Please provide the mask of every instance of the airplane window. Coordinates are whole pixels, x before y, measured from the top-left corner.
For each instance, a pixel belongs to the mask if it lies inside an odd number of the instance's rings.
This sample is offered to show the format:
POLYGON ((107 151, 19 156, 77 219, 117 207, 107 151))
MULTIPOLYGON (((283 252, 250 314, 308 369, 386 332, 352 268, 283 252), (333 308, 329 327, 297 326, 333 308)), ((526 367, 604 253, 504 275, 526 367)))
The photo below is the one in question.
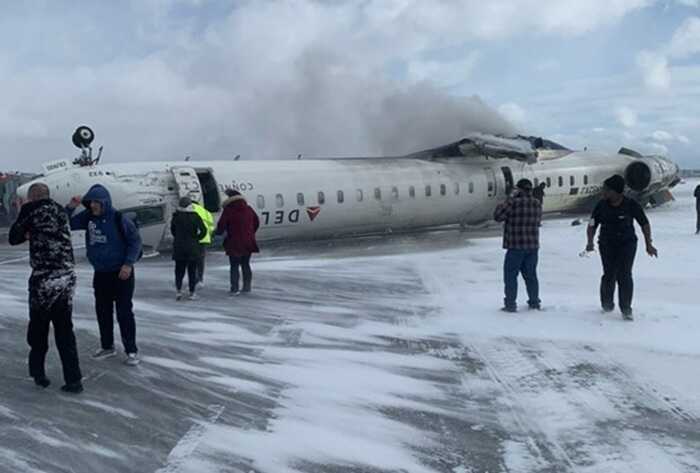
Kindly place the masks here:
POLYGON ((425 188, 425 195, 426 197, 430 197, 432 194, 432 190, 430 185, 427 185, 425 188))
POLYGON ((265 199, 263 195, 258 195, 257 198, 257 207, 260 209, 264 209, 265 207, 265 199))
POLYGON ((305 203, 304 193, 297 193, 297 204, 301 206, 303 206, 305 203))
POLYGON ((571 186, 575 186, 575 178, 574 176, 570 176, 570 184, 571 186))
POLYGON ((133 219, 137 226, 142 227, 161 223, 165 221, 165 214, 163 206, 155 206, 153 207, 142 207, 119 210, 124 215, 131 214, 135 215, 133 219))
POLYGON ((319 205, 323 205, 325 202, 325 196, 324 192, 320 191, 318 193, 318 203, 319 205))
POLYGON ((415 188, 414 186, 410 186, 409 189, 409 197, 411 198, 415 198, 415 188))
POLYGON ((339 203, 343 203, 344 201, 344 194, 342 190, 338 190, 340 191, 337 191, 337 202, 339 203))
POLYGON ((460 191, 460 184, 457 182, 455 182, 454 185, 454 191, 455 195, 459 195, 460 191))
POLYGON ((276 204, 277 208, 281 208, 284 207, 284 200, 282 194, 276 194, 276 204))
POLYGON ((564 184, 563 178, 564 177, 560 176, 558 178, 558 183, 559 187, 562 187, 564 184))
POLYGON ((446 186, 445 184, 441 184, 440 187, 440 194, 443 196, 445 196, 447 191, 446 190, 446 186))
POLYGON ((356 197, 358 202, 362 202, 363 200, 363 192, 361 189, 357 189, 356 193, 356 197))
POLYGON ((588 176, 586 175, 584 175, 584 185, 587 185, 588 183, 588 176))
POLYGON ((392 187, 392 195, 393 199, 398 200, 399 198, 399 192, 397 187, 392 187))
POLYGON ((551 187, 552 184, 551 179, 552 178, 548 177, 546 179, 546 185, 548 188, 551 187))
POLYGON ((375 188, 374 192, 374 196, 376 200, 381 200, 381 189, 379 188, 375 188))
POLYGON ((494 185, 492 181, 489 181, 488 184, 488 192, 491 193, 494 191, 494 185))
POLYGON ((469 182, 468 189, 470 194, 473 193, 474 193, 474 184, 473 182, 469 182))

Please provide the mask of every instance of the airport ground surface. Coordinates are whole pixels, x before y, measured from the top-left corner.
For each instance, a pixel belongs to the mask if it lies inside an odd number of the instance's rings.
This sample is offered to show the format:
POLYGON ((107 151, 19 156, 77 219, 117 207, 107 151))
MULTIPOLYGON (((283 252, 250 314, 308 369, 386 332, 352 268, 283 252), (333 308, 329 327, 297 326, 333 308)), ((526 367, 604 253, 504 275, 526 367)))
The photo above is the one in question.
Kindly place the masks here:
POLYGON ((88 355, 99 345, 87 263, 81 262, 74 315, 86 391, 77 397, 60 393, 61 376, 54 348, 49 354, 48 373, 54 383, 47 391, 36 388, 26 374, 26 282, 29 272, 23 249, 0 248, 0 472, 101 473, 147 472, 374 473, 384 472, 451 473, 544 472, 700 472, 700 316, 697 309, 700 238, 694 235, 693 181, 677 189, 678 202, 649 212, 661 258, 652 261, 639 249, 636 271, 636 319, 632 324, 599 312, 597 297, 600 264, 597 257, 579 258, 585 242, 583 226, 571 227, 570 218, 548 220, 543 227, 540 275, 545 312, 500 313, 502 252, 497 231, 477 234, 454 231, 270 248, 255 260, 254 295, 227 298, 227 264, 223 254, 210 255, 206 285, 198 302, 175 302, 171 262, 166 257, 143 260, 137 269, 136 315, 142 364, 136 368, 125 367, 119 358, 93 362, 88 355))

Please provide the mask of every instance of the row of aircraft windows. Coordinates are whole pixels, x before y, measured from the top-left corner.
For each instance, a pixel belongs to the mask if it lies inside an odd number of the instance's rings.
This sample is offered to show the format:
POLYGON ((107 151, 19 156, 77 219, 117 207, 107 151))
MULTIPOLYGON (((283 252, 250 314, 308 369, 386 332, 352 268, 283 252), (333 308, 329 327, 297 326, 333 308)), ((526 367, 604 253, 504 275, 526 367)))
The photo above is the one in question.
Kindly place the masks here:
MULTIPOLYGON (((564 177, 558 175, 557 181, 558 187, 564 187, 564 177)), ((576 180, 575 176, 569 176, 569 186, 576 186, 576 180)), ((545 181, 546 187, 552 187, 552 177, 546 177, 545 181)), ((583 175, 583 185, 588 185, 589 180, 588 175, 583 175)), ((537 187, 540 183, 539 179, 535 177, 534 182, 534 186, 537 187)))
MULTIPOLYGON (((278 209, 284 207, 284 196, 281 194, 276 194, 275 199, 275 204, 278 209)), ((366 199, 363 189, 357 189, 355 193, 356 202, 362 202, 366 199)), ((297 205, 302 206, 306 205, 306 198, 304 193, 297 193, 296 198, 297 205)), ((317 201, 320 206, 326 203, 326 193, 320 190, 317 194, 317 201)), ((345 192, 339 189, 336 194, 336 199, 337 203, 341 204, 345 202, 345 192)), ((264 195, 257 195, 257 208, 264 209, 266 204, 264 195)), ((373 190, 373 198, 378 201, 382 201, 382 189, 378 187, 373 190)), ((391 188, 391 196, 394 201, 399 199, 399 188, 395 186, 391 188)), ((424 197, 431 197, 433 193, 431 185, 426 185, 424 189, 424 197)), ((448 192, 446 183, 439 186, 439 195, 446 196, 448 192)), ((413 185, 408 187, 408 196, 411 198, 416 198, 416 189, 413 185)), ((461 188, 459 183, 453 183, 452 193, 459 196, 461 188)), ((474 182, 468 182, 468 193, 473 194, 475 189, 474 182)), ((563 188, 564 182, 564 177, 558 176, 558 186, 563 188)), ((546 187, 552 187, 552 178, 548 177, 545 179, 546 187)), ((488 191, 493 193, 493 181, 488 181, 488 191)), ((570 176, 570 186, 576 185, 576 181, 574 176, 570 176)), ((583 181, 583 185, 588 185, 588 176, 584 174, 583 181)), ((539 185, 540 181, 535 177, 534 182, 535 186, 539 185)))
MULTIPOLYGON (((355 201, 362 202, 366 199, 365 192, 360 188, 355 191, 355 201)), ((281 194, 276 194, 275 199, 275 204, 278 209, 284 207, 284 196, 281 194)), ((340 205, 346 201, 345 192, 339 189, 336 193, 336 200, 340 205)), ((317 194, 317 201, 318 205, 322 205, 326 203, 326 193, 320 190, 317 194)), ((383 197, 382 189, 378 187, 373 190, 372 195, 375 200, 381 201, 383 197)), ((296 198, 297 205, 302 206, 306 205, 306 196, 302 193, 297 193, 296 198)), ((398 200, 400 196, 400 192, 398 187, 395 186, 391 188, 390 193, 392 200, 398 200)), ((266 204, 264 195, 257 195, 257 208, 264 209, 266 204)), ((447 196, 448 192, 448 186, 442 183, 439 187, 439 195, 443 196, 447 196)), ((425 197, 431 197, 433 193, 432 185, 426 185, 423 190, 425 197)), ((408 196, 414 200, 417 194, 415 186, 408 186, 408 196)), ((461 190, 460 183, 453 183, 452 188, 453 195, 459 195, 461 190)), ((469 182, 467 188, 470 194, 474 193, 475 187, 473 182, 469 182)))

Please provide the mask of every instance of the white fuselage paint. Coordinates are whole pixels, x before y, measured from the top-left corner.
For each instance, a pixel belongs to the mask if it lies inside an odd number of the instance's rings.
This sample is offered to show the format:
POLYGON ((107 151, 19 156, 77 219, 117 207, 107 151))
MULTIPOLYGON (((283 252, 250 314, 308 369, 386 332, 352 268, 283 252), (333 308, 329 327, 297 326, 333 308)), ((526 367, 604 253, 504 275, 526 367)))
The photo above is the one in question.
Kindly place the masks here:
MULTIPOLYGON (((84 194, 92 185, 99 183, 110 189, 115 207, 119 209, 161 209, 163 217, 159 222, 154 212, 144 211, 153 221, 139 217, 144 244, 154 249, 162 248, 170 243, 169 219, 181 194, 187 194, 187 183, 175 178, 185 172, 209 173, 214 179, 220 202, 225 201, 224 189, 237 188, 260 216, 261 226, 258 236, 259 240, 310 239, 411 230, 453 224, 471 225, 489 220, 497 204, 505 198, 506 182, 502 168, 509 167, 515 183, 522 178, 552 183, 546 190, 544 212, 582 211, 595 200, 605 179, 614 174, 623 174, 627 166, 636 159, 625 155, 584 152, 572 152, 561 157, 541 158, 535 165, 507 159, 479 158, 453 158, 430 160, 405 158, 254 161, 142 162, 75 167, 50 173, 38 179, 49 184, 54 200, 66 204, 72 196, 84 194)), ((198 187, 198 180, 189 186, 198 187)))

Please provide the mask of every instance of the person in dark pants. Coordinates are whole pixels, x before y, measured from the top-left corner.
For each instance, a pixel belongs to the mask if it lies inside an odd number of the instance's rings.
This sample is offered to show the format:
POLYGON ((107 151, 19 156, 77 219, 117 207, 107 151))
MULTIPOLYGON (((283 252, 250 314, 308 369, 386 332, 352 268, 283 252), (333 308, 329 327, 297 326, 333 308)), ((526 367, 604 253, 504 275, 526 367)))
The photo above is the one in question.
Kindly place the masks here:
POLYGON ((601 227, 598 243, 603 269, 600 290, 601 306, 606 313, 615 309, 614 298, 615 287, 617 284, 619 307, 625 320, 632 320, 633 280, 632 271, 637 249, 637 239, 633 222, 636 221, 641 226, 646 244, 646 251, 650 256, 657 257, 658 253, 652 242, 650 224, 640 204, 624 196, 625 181, 622 176, 616 175, 604 181, 603 198, 595 207, 588 228, 588 240, 586 251, 595 251, 594 238, 598 227, 601 227))
POLYGON ((11 228, 8 237, 10 245, 19 245, 29 239, 30 262, 32 273, 29 280, 29 322, 27 340, 30 347, 29 362, 29 373, 37 385, 45 388, 49 386, 50 382, 45 373, 45 360, 48 349, 49 326, 53 324, 55 341, 61 360, 65 384, 61 389, 66 392, 79 393, 83 391, 82 378, 79 363, 76 339, 74 334, 72 320, 72 303, 76 279, 74 268, 74 257, 67 217, 62 207, 50 199, 49 189, 45 184, 37 183, 30 186, 28 193, 28 202, 22 206, 18 218, 11 228))
POLYGON ((533 197, 539 201, 542 205, 545 195, 545 190, 546 184, 547 183, 543 182, 534 188, 533 193, 533 197))
POLYGON ((494 213, 494 219, 498 222, 504 222, 503 247, 507 250, 504 263, 504 278, 505 294, 503 312, 517 312, 518 274, 522 274, 525 281, 528 297, 528 305, 530 309, 541 310, 541 301, 539 297, 539 285, 537 272, 539 245, 539 234, 542 215, 542 203, 532 195, 532 183, 526 179, 521 179, 517 184, 515 192, 504 202, 498 205, 494 213))
POLYGON ((224 202, 224 210, 218 222, 216 230, 217 235, 225 234, 224 246, 230 262, 230 295, 239 295, 239 267, 243 274, 243 284, 242 293, 250 293, 252 283, 252 270, 250 264, 251 254, 259 252, 255 234, 259 227, 259 219, 256 213, 247 203, 244 198, 238 191, 230 189, 226 191, 229 198, 224 202))
POLYGON ((74 197, 66 209, 70 215, 81 202, 85 209, 70 218, 70 225, 72 230, 85 230, 86 251, 87 257, 94 269, 93 285, 96 311, 102 347, 94 353, 93 358, 102 359, 117 355, 114 345, 114 309, 116 309, 118 323, 126 356, 125 364, 136 367, 140 361, 137 354, 135 318, 133 311, 133 298, 135 287, 134 265, 142 253, 141 237, 134 223, 113 208, 110 194, 106 188, 99 184, 91 187, 84 197, 74 197))
POLYGON ((179 202, 179 207, 171 219, 171 232, 174 238, 173 247, 173 258, 175 267, 176 300, 182 300, 182 285, 185 273, 187 270, 189 289, 189 300, 196 300, 196 286, 199 280, 197 272, 201 257, 202 249, 199 241, 208 233, 203 221, 193 208, 191 200, 187 197, 182 197, 179 202))
POLYGON ((694 191, 694 196, 696 199, 696 234, 700 234, 700 185, 697 185, 694 191))

